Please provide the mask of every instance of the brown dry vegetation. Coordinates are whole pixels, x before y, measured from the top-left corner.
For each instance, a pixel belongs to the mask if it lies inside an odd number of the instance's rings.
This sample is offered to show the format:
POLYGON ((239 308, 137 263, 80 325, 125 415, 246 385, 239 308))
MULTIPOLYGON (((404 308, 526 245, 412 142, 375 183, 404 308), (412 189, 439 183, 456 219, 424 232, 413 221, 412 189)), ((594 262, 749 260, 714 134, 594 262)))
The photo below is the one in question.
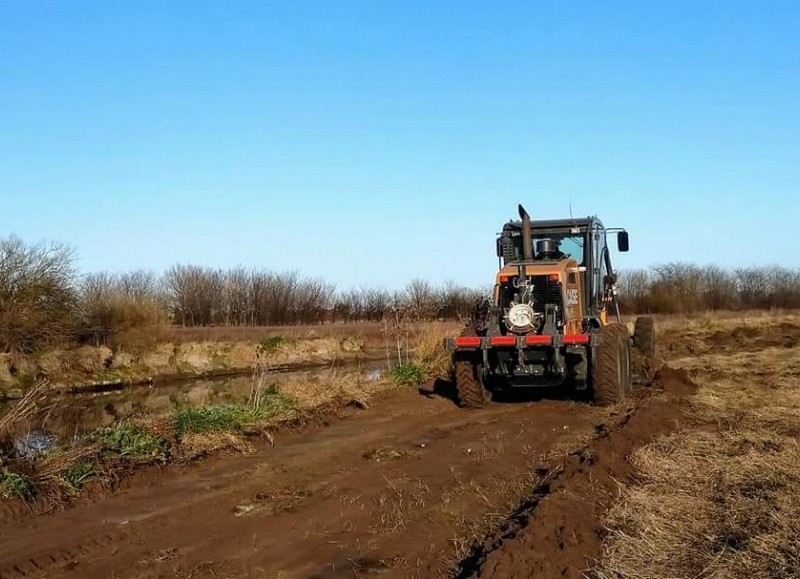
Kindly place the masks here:
POLYGON ((800 348, 794 340, 800 331, 796 316, 748 316, 738 319, 731 316, 693 320, 664 320, 665 348, 687 356, 669 361, 671 366, 685 369, 700 386, 691 403, 692 427, 661 438, 635 452, 631 459, 636 471, 634 483, 621 486, 619 500, 606 516, 607 538, 604 556, 592 575, 600 578, 713 577, 723 578, 800 577, 800 449, 798 445, 800 406, 800 348), (675 349, 674 340, 684 345, 675 349), (763 348, 754 352, 753 343, 763 348))

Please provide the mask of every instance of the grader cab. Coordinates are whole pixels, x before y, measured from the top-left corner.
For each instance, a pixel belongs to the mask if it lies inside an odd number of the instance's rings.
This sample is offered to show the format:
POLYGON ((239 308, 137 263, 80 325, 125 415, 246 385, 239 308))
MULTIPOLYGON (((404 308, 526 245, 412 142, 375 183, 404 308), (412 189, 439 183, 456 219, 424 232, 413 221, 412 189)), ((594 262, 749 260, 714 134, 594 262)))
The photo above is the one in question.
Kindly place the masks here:
POLYGON ((654 356, 655 336, 653 318, 641 317, 636 320, 633 338, 620 319, 616 285, 617 277, 612 267, 608 240, 609 234, 616 233, 617 247, 622 253, 629 250, 628 233, 622 229, 606 229, 598 218, 532 221, 526 210, 519 205, 520 220, 506 223, 496 242, 499 262, 492 299, 478 306, 462 335, 445 340, 446 349, 451 350, 459 404, 464 407, 480 407, 488 403, 494 391, 517 387, 556 386, 591 391, 596 404, 610 405, 624 398, 632 388, 632 347, 636 347, 645 358, 654 356))

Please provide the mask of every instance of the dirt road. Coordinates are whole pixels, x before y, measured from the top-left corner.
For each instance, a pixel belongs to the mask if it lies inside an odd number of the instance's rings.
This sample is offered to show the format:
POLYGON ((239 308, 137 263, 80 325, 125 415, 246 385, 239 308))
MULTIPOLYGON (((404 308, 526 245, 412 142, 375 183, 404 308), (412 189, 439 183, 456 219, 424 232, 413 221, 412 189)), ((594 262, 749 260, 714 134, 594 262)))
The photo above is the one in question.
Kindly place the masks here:
POLYGON ((578 402, 551 400, 499 403, 478 411, 462 411, 445 397, 404 389, 387 392, 371 400, 369 408, 301 432, 278 435, 274 447, 266 446, 247 456, 221 457, 141 478, 126 491, 49 516, 0 522, 0 577, 118 577, 347 577, 372 575, 430 577, 453 575, 490 577, 579 576, 600 549, 595 520, 613 493, 614 479, 626 475, 625 454, 654 435, 674 427, 690 387, 682 376, 667 369, 650 390, 640 392, 633 402, 609 411, 578 402))

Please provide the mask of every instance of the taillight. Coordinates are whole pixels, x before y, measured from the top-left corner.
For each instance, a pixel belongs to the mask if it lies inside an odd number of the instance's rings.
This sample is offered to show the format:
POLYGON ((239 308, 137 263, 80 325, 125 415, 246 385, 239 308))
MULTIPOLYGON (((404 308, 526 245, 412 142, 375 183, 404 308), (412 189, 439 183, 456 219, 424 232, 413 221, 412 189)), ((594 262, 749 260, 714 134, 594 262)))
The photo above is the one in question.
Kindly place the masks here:
POLYGON ((589 334, 578 334, 576 335, 565 335, 563 338, 563 344, 585 344, 589 343, 590 339, 589 334))
POLYGON ((461 347, 479 347, 481 344, 481 337, 462 336, 455 339, 456 346, 461 347))
POLYGON ((514 346, 516 343, 516 337, 512 336, 495 336, 491 338, 491 344, 501 346, 514 346))

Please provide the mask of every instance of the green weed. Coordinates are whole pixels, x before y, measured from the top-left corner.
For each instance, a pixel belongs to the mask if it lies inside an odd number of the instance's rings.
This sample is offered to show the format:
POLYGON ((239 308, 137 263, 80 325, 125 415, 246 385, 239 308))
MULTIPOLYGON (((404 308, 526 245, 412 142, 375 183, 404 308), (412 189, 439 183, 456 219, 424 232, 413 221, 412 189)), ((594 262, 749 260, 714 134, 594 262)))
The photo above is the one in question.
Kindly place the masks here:
POLYGON ((392 368, 388 374, 389 379, 394 383, 398 385, 414 385, 421 384, 426 378, 426 369, 422 364, 414 362, 410 362, 396 365, 392 368))
POLYGON ((136 461, 163 460, 169 459, 170 449, 169 443, 164 439, 140 426, 127 421, 123 421, 102 429, 95 434, 95 438, 101 445, 104 450, 117 454, 121 457, 136 461))
POLYGON ((239 430, 247 426, 276 419, 296 409, 295 403, 273 386, 267 390, 254 402, 247 404, 227 404, 215 405, 202 408, 184 408, 177 410, 173 418, 173 426, 177 436, 194 433, 228 431, 239 430))
POLYGON ((86 461, 80 461, 75 463, 60 473, 60 478, 70 487, 76 490, 80 490, 88 480, 96 475, 94 464, 86 461))
POLYGON ((14 472, 5 467, 0 467, 0 496, 4 499, 13 499, 17 498, 29 502, 33 501, 36 497, 36 488, 30 478, 22 474, 14 472))

